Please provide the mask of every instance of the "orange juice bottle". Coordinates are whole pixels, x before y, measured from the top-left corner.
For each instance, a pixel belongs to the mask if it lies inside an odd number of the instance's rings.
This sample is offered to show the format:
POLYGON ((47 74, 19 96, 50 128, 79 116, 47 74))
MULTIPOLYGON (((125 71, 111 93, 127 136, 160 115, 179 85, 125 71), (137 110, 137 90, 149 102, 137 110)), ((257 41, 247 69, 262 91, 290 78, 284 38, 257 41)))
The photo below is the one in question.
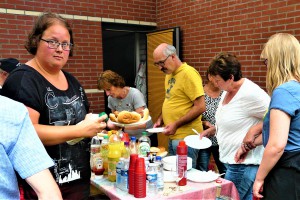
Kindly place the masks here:
POLYGON ((121 156, 122 144, 124 145, 123 141, 121 144, 121 140, 120 137, 116 134, 112 134, 109 139, 109 145, 108 160, 108 180, 114 182, 116 181, 116 166, 121 156))

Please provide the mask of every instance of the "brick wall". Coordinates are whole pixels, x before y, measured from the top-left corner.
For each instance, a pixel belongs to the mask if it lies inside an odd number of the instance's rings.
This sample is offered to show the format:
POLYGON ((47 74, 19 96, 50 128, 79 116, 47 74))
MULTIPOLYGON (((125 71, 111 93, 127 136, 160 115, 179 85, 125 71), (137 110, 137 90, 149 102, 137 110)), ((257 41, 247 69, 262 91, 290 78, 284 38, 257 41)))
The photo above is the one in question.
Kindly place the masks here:
POLYGON ((142 23, 143 25, 155 22, 155 0, 94 0, 89 3, 85 1, 73 0, 74 1, 64 0, 47 0, 41 1, 35 0, 31 1, 25 0, 6 0, 0 2, 0 58, 14 57, 18 59, 23 63, 29 60, 32 56, 28 54, 24 47, 24 43, 28 33, 31 29, 38 12, 50 11, 65 15, 68 19, 73 29, 75 47, 74 52, 74 56, 70 58, 64 69, 76 76, 86 90, 93 90, 87 94, 91 105, 91 112, 97 113, 104 110, 104 93, 96 90, 96 84, 98 75, 103 69, 102 42, 101 21, 109 22, 128 23, 135 24, 142 23))
POLYGON ((265 81, 266 69, 261 60, 260 55, 263 45, 272 34, 279 32, 288 32, 300 39, 300 1, 296 0, 200 0, 162 0, 157 2, 157 24, 160 29, 171 27, 179 26, 182 31, 183 60, 187 62, 199 70, 203 77, 211 58, 221 51, 227 51, 235 53, 238 57, 242 64, 243 75, 254 81, 265 89, 265 81))
MULTIPOLYGON (((24 50, 24 43, 27 33, 31 28, 37 12, 51 11, 66 15, 73 26, 75 45, 76 45, 74 55, 68 62, 64 69, 74 74, 83 85, 85 89, 96 89, 96 82, 99 72, 103 70, 101 22, 105 21, 125 23, 157 23, 158 30, 178 26, 182 31, 183 60, 198 69, 203 77, 210 60, 213 56, 222 51, 234 52, 240 59, 244 76, 254 81, 264 88, 266 71, 260 56, 263 45, 267 40, 269 36, 277 32, 288 32, 300 39, 300 1, 294 0, 186 0, 95 0, 91 3, 81 0, 46 0, 42 1, 14 0, 6 0, 0 2, 0 58, 15 57, 24 63, 32 57, 24 50), (101 18, 100 22, 92 18, 101 18)), ((91 103, 91 112, 101 112, 104 107, 104 96, 102 92, 92 92, 87 95, 91 103)))

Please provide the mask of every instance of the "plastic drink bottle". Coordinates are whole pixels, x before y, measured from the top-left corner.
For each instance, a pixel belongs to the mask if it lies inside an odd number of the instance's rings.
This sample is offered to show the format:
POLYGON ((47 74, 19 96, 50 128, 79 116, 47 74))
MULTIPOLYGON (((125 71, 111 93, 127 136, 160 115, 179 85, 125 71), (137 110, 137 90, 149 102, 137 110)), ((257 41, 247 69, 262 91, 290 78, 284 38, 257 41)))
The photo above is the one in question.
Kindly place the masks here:
POLYGON ((108 173, 108 159, 107 157, 109 152, 108 137, 106 134, 103 138, 100 149, 100 154, 103 160, 104 174, 105 175, 109 174, 108 173))
POLYGON ((95 178, 99 178, 102 174, 103 176, 104 169, 103 165, 103 161, 100 154, 100 141, 98 137, 99 136, 94 136, 91 141, 91 146, 90 153, 91 151, 90 160, 90 164, 92 172, 95 174, 95 178))
POLYGON ((130 143, 129 144, 130 154, 138 154, 137 146, 136 141, 136 137, 135 136, 131 136, 130 143))
POLYGON ((158 164, 157 169, 157 183, 158 191, 163 191, 164 187, 164 177, 163 164, 161 160, 161 157, 160 156, 156 156, 156 163, 158 164))
POLYGON ((181 186, 185 186, 187 183, 187 158, 188 148, 184 141, 180 141, 177 147, 176 163, 177 165, 177 175, 178 173, 179 177, 182 177, 180 181, 179 179, 178 185, 181 186))
POLYGON ((120 189, 122 188, 122 184, 121 171, 123 170, 124 166, 124 158, 121 157, 119 160, 118 164, 117 162, 116 171, 116 187, 120 189))
POLYGON ((149 164, 148 168, 146 172, 147 184, 147 195, 152 196, 156 195, 158 191, 157 188, 157 163, 149 163, 149 164))
POLYGON ((142 132, 142 136, 140 137, 138 141, 139 141, 138 144, 138 152, 139 156, 143 157, 147 157, 149 152, 150 152, 151 143, 150 139, 147 135, 147 132, 143 131, 145 132, 142 132))
POLYGON ((108 162, 108 180, 114 182, 116 181, 116 166, 121 156, 121 152, 122 146, 121 141, 119 136, 115 134, 112 134, 109 139, 109 145, 108 162))
POLYGON ((124 142, 124 147, 122 151, 122 155, 121 156, 125 159, 129 159, 130 157, 130 155, 129 142, 125 141, 127 142, 124 142))
POLYGON ((124 166, 122 170, 121 171, 121 189, 124 191, 128 192, 128 183, 129 185, 128 178, 129 163, 129 159, 124 159, 124 166))

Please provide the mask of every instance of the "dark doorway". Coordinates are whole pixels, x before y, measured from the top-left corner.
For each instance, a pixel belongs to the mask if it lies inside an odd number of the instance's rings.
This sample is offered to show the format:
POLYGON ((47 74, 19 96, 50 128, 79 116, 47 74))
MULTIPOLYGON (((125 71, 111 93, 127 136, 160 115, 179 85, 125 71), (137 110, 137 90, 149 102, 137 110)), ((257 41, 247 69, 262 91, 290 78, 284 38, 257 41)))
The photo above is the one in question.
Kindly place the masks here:
MULTIPOLYGON (((131 87, 135 87, 135 79, 138 66, 142 60, 146 61, 146 34, 150 31, 155 30, 155 27, 151 26, 144 26, 123 24, 109 23, 102 23, 103 51, 103 65, 104 70, 110 70, 114 71, 123 76, 125 80, 127 85, 131 87)), ((110 109, 108 109, 107 104, 107 98, 105 95, 105 111, 110 114, 110 109)))

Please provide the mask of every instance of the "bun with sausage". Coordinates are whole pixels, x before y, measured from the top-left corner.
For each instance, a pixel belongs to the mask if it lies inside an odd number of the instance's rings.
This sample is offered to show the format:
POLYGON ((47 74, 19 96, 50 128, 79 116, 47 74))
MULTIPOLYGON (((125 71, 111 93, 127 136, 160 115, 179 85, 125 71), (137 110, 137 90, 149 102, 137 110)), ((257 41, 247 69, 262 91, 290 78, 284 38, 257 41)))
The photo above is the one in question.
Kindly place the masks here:
POLYGON ((118 115, 117 120, 119 123, 128 124, 134 123, 140 121, 141 117, 142 116, 138 113, 133 111, 134 112, 125 111, 121 111, 118 115))

